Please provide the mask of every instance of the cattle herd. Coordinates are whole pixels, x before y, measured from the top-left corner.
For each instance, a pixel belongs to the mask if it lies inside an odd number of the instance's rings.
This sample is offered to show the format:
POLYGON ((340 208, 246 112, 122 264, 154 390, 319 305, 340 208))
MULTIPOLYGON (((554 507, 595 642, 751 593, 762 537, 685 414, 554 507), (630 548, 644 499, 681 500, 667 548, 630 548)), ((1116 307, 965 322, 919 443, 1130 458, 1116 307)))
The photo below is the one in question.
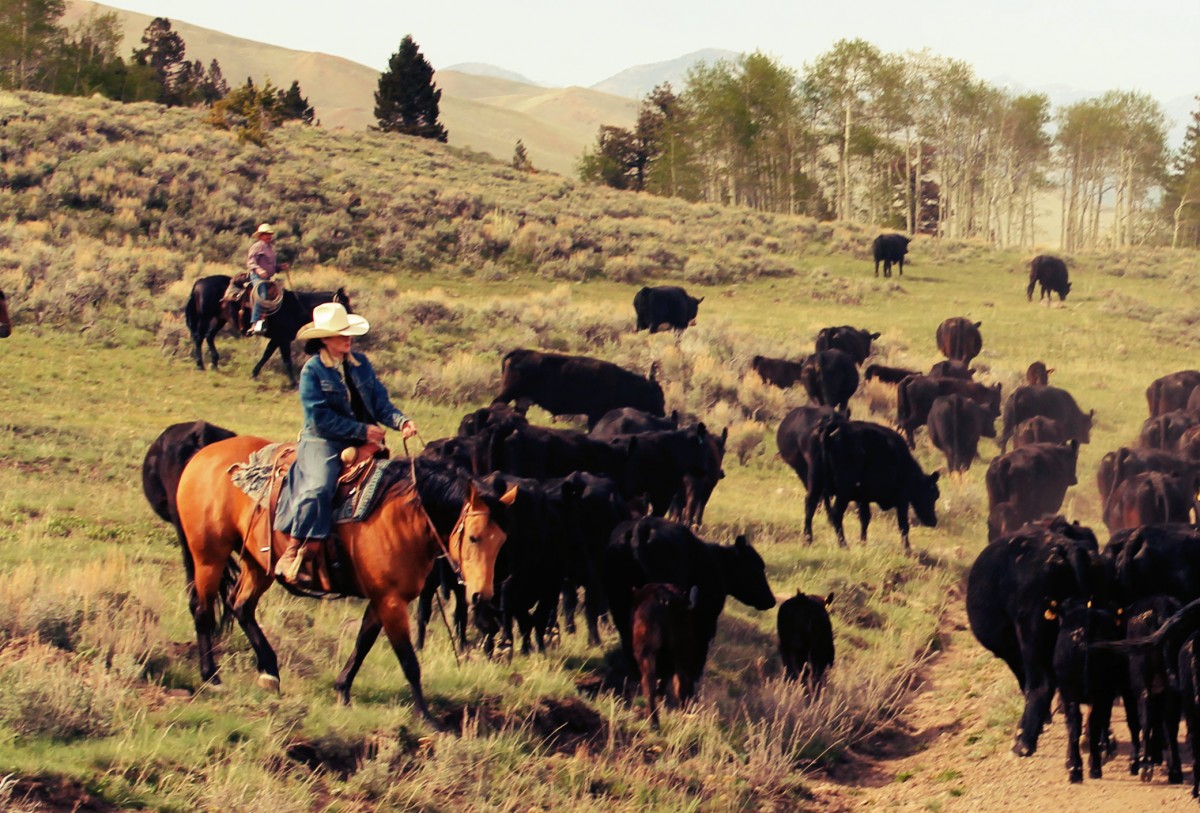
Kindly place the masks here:
MULTIPOLYGON (((778 452, 806 490, 804 537, 811 544, 813 516, 822 504, 842 546, 844 511, 855 502, 864 543, 874 504, 895 511, 902 547, 908 551, 910 511, 922 525, 936 526, 939 474, 924 472, 911 453, 923 426, 951 472, 965 472, 979 456, 980 437, 996 438, 1001 452, 987 465, 987 543, 969 571, 966 604, 971 629, 981 644, 1011 667, 1026 702, 1013 749, 1021 756, 1033 753, 1059 691, 1069 732, 1068 778, 1082 781, 1081 705, 1089 706, 1089 773, 1100 777, 1102 752, 1114 742, 1108 725, 1114 698, 1123 697, 1132 745, 1130 770, 1147 778, 1164 758, 1169 781, 1182 782, 1177 736, 1181 714, 1200 755, 1200 532, 1193 524, 1200 481, 1200 371, 1181 371, 1154 381, 1146 391, 1150 415, 1133 445, 1105 454, 1097 473, 1099 495, 1111 539, 1102 549, 1092 530, 1058 516, 1067 489, 1076 483, 1079 446, 1089 442, 1094 414, 1082 410, 1069 392, 1048 383, 1054 370, 1037 360, 1029 365, 1024 383, 1003 400, 1000 385, 975 382, 971 363, 983 349, 982 322, 956 317, 944 320, 933 338, 945 359, 926 372, 867 363, 880 333, 845 325, 820 330, 812 354, 799 360, 754 356, 749 367, 769 385, 803 387, 811 403, 791 409, 776 430, 778 452), (862 379, 897 388, 894 427, 850 418, 849 401, 862 379)), ((658 724, 658 697, 684 705, 695 694, 725 601, 730 597, 761 612, 777 604, 761 557, 745 536, 721 545, 700 538, 706 504, 720 481, 728 431, 667 410, 654 369, 644 376, 599 359, 517 348, 503 358, 498 394, 492 404, 463 416, 456 435, 429 443, 421 455, 452 460, 499 493, 518 485, 521 496, 506 520, 508 537, 496 563, 498 614, 476 613, 476 626, 485 650, 541 649, 558 633, 560 605, 565 629, 572 633, 581 589, 589 644, 601 644, 600 618, 607 612, 620 640, 621 664, 615 671, 627 689, 641 684, 654 725, 658 724), (588 431, 534 425, 525 415, 532 403, 555 415, 585 416, 588 431)), ((817 690, 835 655, 827 598, 797 592, 777 609, 779 647, 785 674, 817 690)), ((152 448, 146 462, 146 491, 161 516, 172 518, 168 496, 186 459, 213 432, 200 424, 177 427, 187 449, 152 448)), ((643 288, 634 299, 638 330, 687 329, 702 302, 679 287, 643 288)), ((1031 263, 1029 296, 1037 283, 1064 298, 1070 288, 1061 259, 1040 256, 1031 263)), ((433 595, 460 590, 441 563, 431 572, 418 606, 418 646, 424 641, 433 595)), ((884 234, 874 245, 875 261, 902 268, 908 240, 884 234)), ((457 596, 455 637, 467 640, 467 602, 457 596)))

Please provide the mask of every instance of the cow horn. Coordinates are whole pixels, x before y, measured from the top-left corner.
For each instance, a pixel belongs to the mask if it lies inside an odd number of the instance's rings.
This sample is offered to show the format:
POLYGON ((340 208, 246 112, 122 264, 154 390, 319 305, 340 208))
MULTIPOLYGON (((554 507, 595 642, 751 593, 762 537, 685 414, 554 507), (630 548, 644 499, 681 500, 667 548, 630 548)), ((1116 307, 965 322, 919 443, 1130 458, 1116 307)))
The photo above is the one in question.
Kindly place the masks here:
POLYGON ((835 593, 831 592, 826 598, 824 603, 826 607, 831 606, 835 597, 835 593))

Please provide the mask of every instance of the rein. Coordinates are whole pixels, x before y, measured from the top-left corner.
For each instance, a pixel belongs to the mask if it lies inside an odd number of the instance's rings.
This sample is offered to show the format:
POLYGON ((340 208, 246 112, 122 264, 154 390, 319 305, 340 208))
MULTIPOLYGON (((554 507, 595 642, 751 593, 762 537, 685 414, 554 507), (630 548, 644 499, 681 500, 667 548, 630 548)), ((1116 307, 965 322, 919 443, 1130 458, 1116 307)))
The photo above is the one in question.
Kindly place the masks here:
MULTIPOLYGON (((465 587, 465 582, 460 565, 452 557, 446 543, 441 537, 423 504, 417 488, 417 477, 415 465, 415 456, 411 454, 408 448, 407 439, 402 437, 404 451, 409 460, 414 494, 416 502, 441 550, 440 558, 444 558, 449 565, 459 585, 465 587)), ((441 617, 449 638, 457 666, 461 667, 457 640, 446 616, 445 606, 440 590, 435 592, 441 617)), ((469 516, 483 514, 487 512, 469 510, 469 504, 464 502, 458 519, 448 538, 453 539, 456 532, 465 536, 465 523, 469 516)), ((417 438, 425 445, 423 438, 417 433, 417 438)))
MULTIPOLYGON (((440 557, 447 560, 460 586, 465 586, 465 582, 460 565, 452 558, 448 546, 439 533, 431 517, 425 508, 419 494, 417 487, 417 475, 415 465, 415 457, 409 451, 406 437, 402 439, 405 455, 409 458, 411 474, 416 501, 441 551, 440 557)), ((468 516, 477 515, 486 512, 470 511, 467 503, 464 503, 457 521, 450 533, 448 538, 452 540, 456 533, 465 535, 465 523, 468 516)), ((423 440, 418 433, 418 439, 423 440)))

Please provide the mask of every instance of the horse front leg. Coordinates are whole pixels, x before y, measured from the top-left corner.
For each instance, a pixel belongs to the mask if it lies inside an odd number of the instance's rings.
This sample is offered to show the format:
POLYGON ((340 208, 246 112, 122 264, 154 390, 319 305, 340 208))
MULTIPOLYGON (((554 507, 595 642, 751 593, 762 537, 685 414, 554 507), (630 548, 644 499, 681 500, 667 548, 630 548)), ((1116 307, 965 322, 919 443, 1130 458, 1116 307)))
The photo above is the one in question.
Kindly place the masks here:
POLYGON ((251 375, 252 379, 257 379, 266 362, 279 346, 279 344, 275 339, 271 339, 258 362, 254 367, 251 375))
POLYGON ((378 614, 373 606, 368 604, 364 613, 356 639, 354 649, 344 668, 335 680, 334 688, 341 705, 350 705, 350 693, 353 682, 367 655, 373 646, 382 628, 382 624, 378 614))
POLYGON ((270 586, 272 580, 254 558, 248 557, 243 560, 243 570, 232 602, 231 611, 245 634, 255 654, 259 686, 269 691, 279 692, 280 682, 277 656, 257 621, 255 613, 259 599, 270 586))
POLYGON ((376 612, 399 660, 402 670, 410 685, 416 709, 431 727, 440 731, 442 727, 433 717, 427 705, 421 685, 421 672, 419 663, 411 641, 407 602, 398 596, 388 596, 381 600, 376 607, 376 612))

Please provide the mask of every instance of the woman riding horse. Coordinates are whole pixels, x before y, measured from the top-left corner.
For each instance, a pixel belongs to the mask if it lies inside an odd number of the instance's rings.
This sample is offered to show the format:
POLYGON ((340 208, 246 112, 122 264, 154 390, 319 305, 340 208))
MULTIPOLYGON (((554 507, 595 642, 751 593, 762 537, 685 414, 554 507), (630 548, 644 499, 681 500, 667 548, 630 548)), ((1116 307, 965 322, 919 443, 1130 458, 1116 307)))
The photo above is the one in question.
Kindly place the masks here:
POLYGON ((393 405, 365 355, 351 352, 353 337, 363 335, 370 329, 366 319, 348 313, 340 303, 326 303, 314 308, 313 321, 297 332, 297 339, 306 340, 305 351, 313 355, 301 371, 299 391, 305 419, 297 448, 296 459, 283 484, 276 516, 276 528, 292 537, 286 551, 277 564, 275 575, 296 584, 305 560, 305 552, 328 537, 332 529, 332 503, 342 465, 341 453, 348 448, 370 444, 383 445, 386 426, 399 430, 405 439, 416 434, 415 424, 393 405))

